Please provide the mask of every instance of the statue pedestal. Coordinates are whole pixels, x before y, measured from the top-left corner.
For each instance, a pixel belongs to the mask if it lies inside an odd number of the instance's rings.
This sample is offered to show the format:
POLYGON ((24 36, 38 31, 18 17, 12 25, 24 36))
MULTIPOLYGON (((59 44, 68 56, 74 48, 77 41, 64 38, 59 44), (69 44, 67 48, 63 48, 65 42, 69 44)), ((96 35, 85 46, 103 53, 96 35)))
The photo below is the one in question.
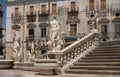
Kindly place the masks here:
POLYGON ((47 53, 49 54, 48 55, 49 59, 56 59, 60 60, 61 56, 61 52, 55 51, 57 52, 53 51, 55 52, 52 51, 47 53))

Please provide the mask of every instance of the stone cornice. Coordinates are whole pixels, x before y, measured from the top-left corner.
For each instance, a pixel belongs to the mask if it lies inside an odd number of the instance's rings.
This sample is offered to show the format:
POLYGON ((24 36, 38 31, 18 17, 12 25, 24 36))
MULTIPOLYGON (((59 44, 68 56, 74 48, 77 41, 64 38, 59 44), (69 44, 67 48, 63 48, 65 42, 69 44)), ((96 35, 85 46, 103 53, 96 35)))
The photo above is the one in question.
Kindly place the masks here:
MULTIPOLYGON (((25 2, 25 5, 34 4, 45 3, 49 1, 47 0, 24 0, 26 1, 22 0, 17 0, 19 1, 13 1, 7 2, 7 6, 19 6, 24 4, 25 2)), ((63 1, 67 1, 65 0, 49 0, 52 2, 63 1)))

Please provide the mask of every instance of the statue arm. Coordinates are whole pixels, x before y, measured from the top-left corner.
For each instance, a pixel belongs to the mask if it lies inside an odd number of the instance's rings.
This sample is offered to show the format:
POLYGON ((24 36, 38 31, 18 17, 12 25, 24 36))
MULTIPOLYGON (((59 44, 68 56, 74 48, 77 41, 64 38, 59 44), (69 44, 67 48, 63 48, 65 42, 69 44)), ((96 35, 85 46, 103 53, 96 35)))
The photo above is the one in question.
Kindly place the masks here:
POLYGON ((57 21, 56 23, 57 29, 61 28, 60 27, 57 21))

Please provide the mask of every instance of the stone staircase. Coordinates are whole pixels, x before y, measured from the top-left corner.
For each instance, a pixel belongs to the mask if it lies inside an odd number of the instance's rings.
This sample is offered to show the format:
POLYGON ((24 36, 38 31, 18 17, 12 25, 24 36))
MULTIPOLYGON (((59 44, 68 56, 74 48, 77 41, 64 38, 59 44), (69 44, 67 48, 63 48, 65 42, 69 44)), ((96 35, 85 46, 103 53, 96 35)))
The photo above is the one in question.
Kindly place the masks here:
POLYGON ((120 41, 110 41, 112 42, 107 42, 99 43, 101 44, 97 47, 91 52, 84 57, 80 59, 72 65, 67 69, 66 68, 65 73, 72 74, 107 74, 105 75, 110 74, 110 75, 113 74, 120 74, 120 41))

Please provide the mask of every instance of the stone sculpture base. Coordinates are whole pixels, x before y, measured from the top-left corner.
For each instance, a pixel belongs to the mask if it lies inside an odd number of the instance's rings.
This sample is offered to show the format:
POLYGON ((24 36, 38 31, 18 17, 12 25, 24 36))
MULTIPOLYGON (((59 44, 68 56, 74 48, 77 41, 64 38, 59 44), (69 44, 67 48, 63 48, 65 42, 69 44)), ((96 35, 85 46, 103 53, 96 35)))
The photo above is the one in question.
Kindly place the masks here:
POLYGON ((12 69, 14 64, 14 61, 12 60, 6 60, 2 59, 4 60, 0 60, 0 69, 12 69))
POLYGON ((56 59, 35 59, 35 63, 34 66, 38 68, 40 68, 39 73, 37 74, 46 75, 53 75, 57 74, 58 60, 56 59))
POLYGON ((21 70, 30 71, 38 72, 40 69, 36 67, 34 67, 34 62, 16 62, 15 61, 14 66, 13 68, 17 70, 21 70))

